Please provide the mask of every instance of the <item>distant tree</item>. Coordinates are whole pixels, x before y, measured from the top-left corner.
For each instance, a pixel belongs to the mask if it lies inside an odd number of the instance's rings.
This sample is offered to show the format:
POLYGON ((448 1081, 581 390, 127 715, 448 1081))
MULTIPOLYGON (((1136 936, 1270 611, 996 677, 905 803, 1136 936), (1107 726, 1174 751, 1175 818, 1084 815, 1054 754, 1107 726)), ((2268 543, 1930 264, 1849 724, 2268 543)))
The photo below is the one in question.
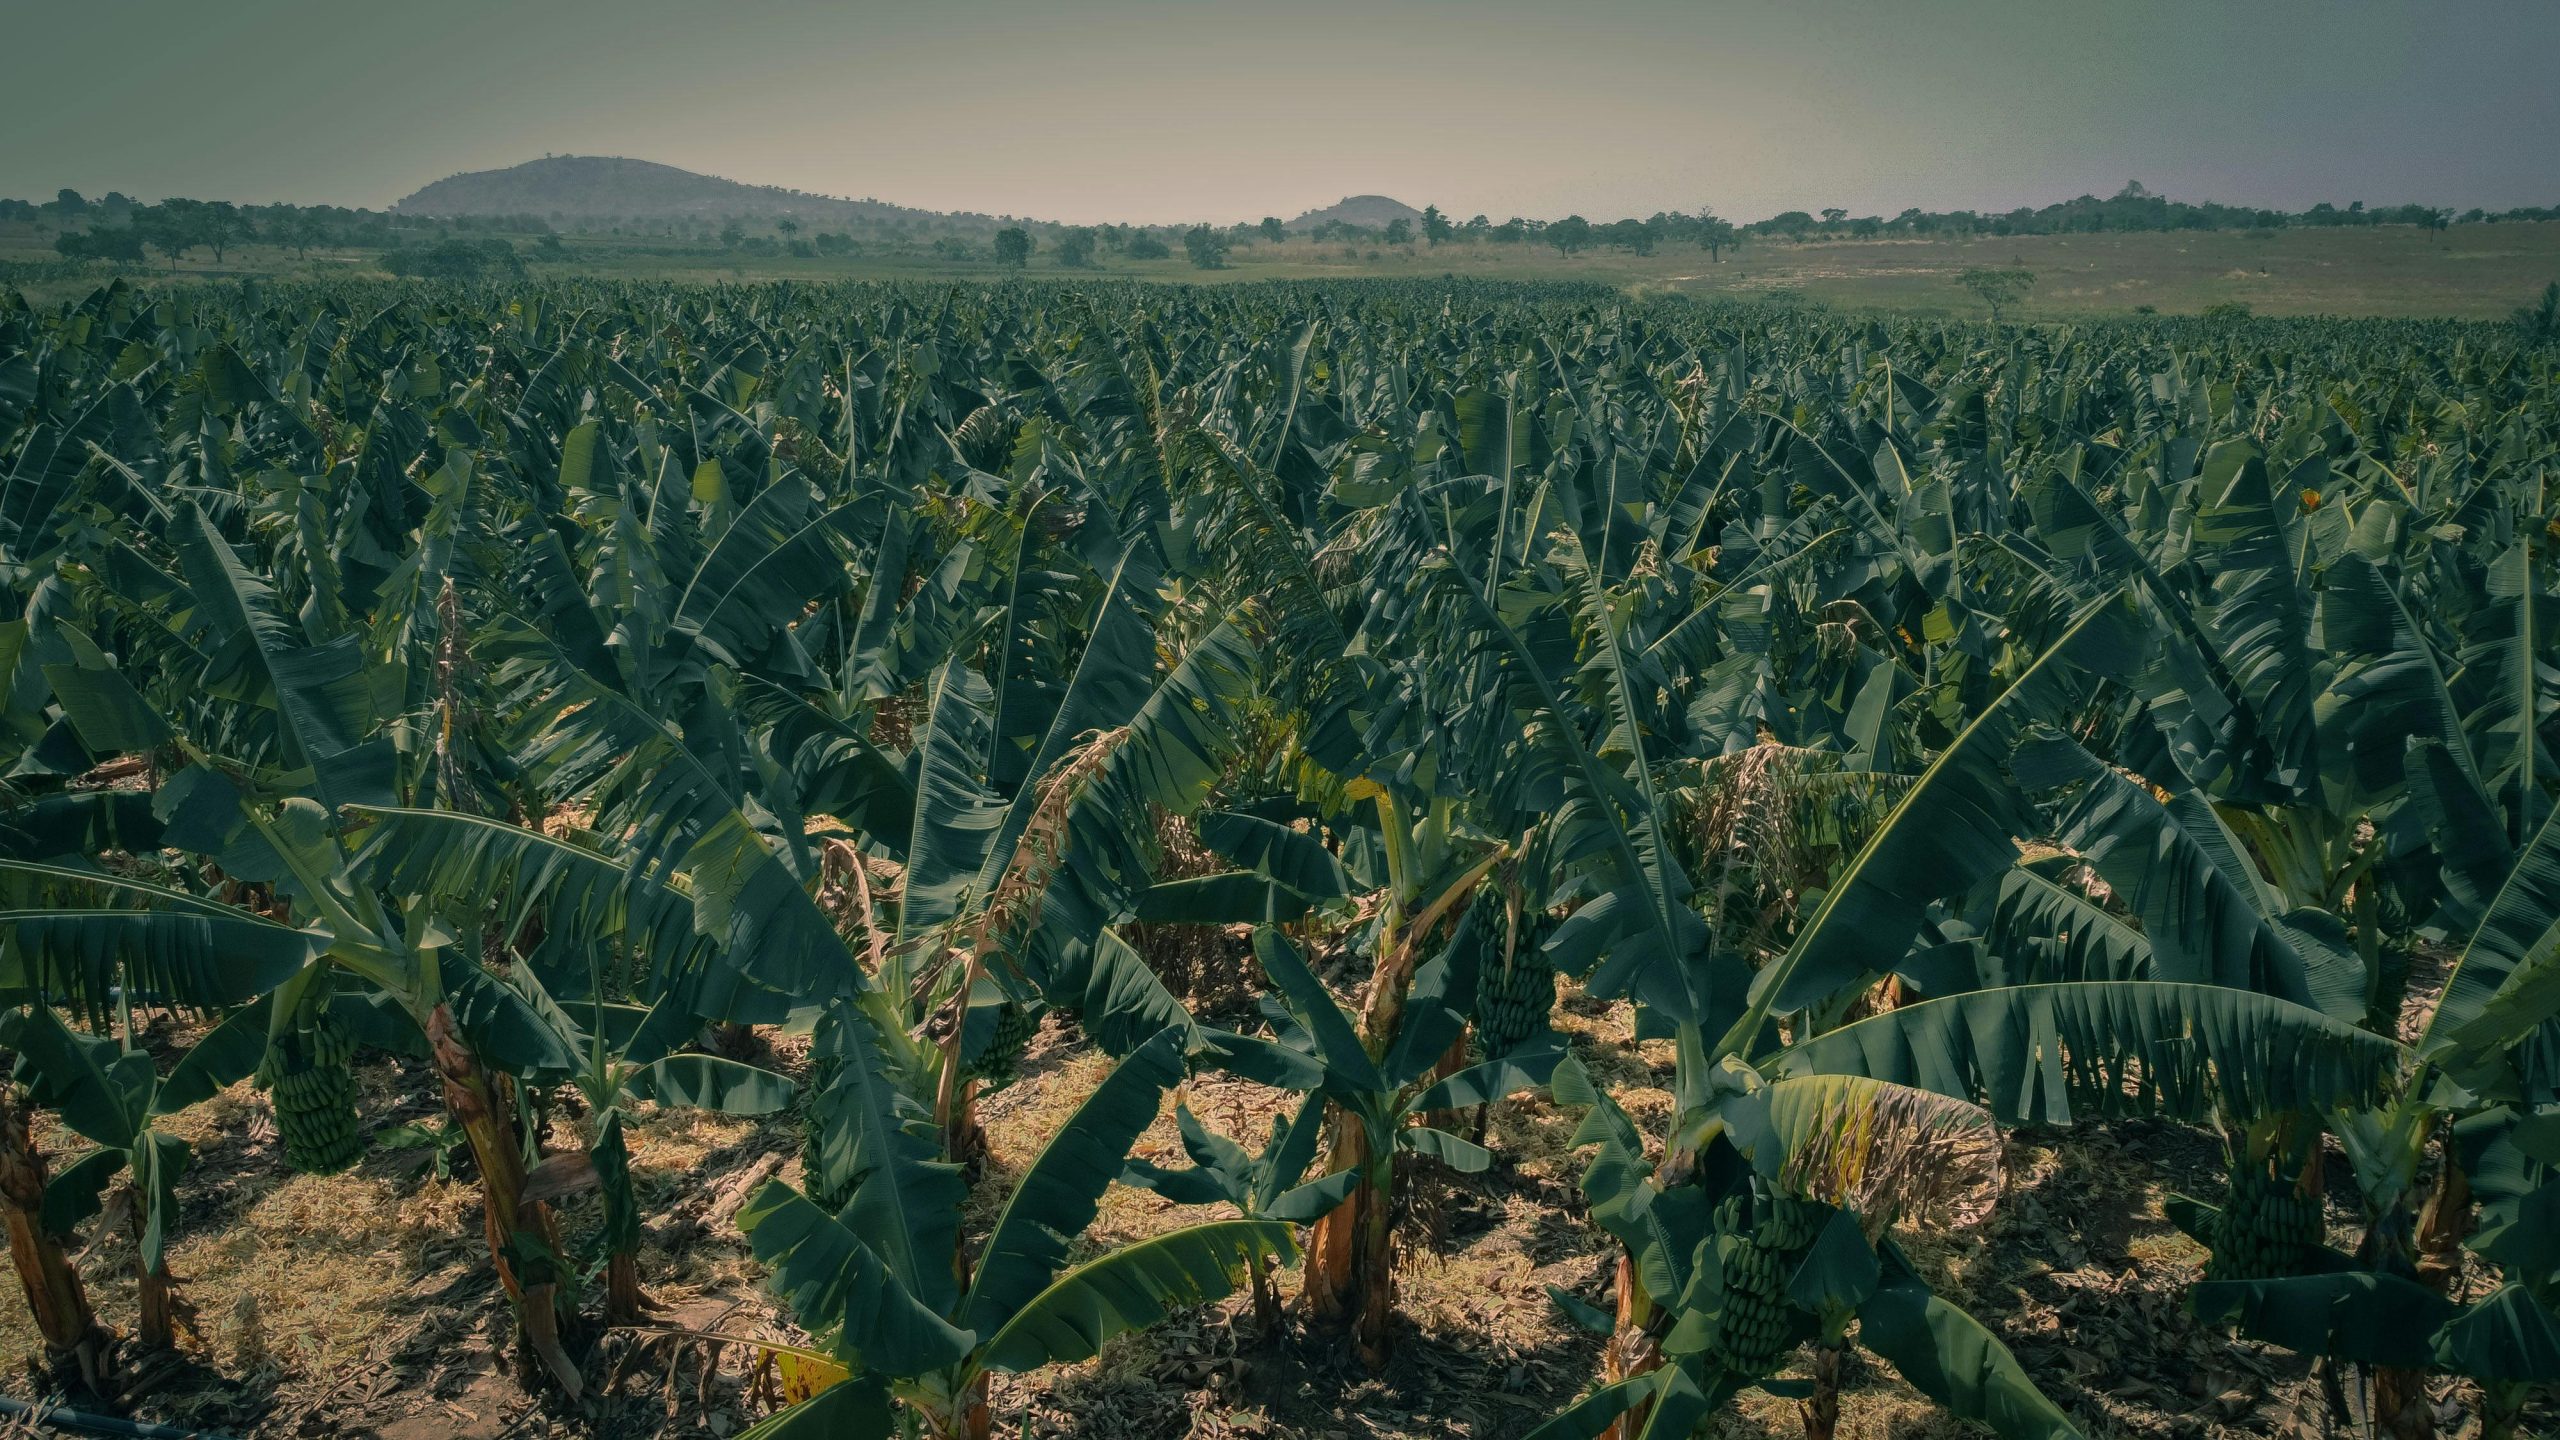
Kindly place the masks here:
POLYGON ((1644 222, 1631 219, 1622 219, 1597 228, 1594 235, 1605 243, 1623 248, 1641 256, 1653 254, 1655 246, 1655 234, 1652 228, 1644 222))
POLYGON ((54 241, 56 251, 67 258, 104 260, 119 264, 139 264, 145 259, 143 239, 139 231, 129 226, 63 232, 54 241))
POLYGON ((180 260, 202 243, 195 226, 189 222, 187 213, 175 201, 153 206, 137 213, 134 224, 142 242, 169 260, 173 274, 180 260))
POLYGON ((536 258, 547 261, 561 261, 569 258, 569 251, 557 233, 547 233, 539 237, 534 246, 534 254, 536 258))
POLYGON ((1168 258, 1171 250, 1160 237, 1148 232, 1139 231, 1131 234, 1124 245, 1124 253, 1130 258, 1136 260, 1158 260, 1168 258))
POLYGON ((1258 228, 1263 238, 1272 243, 1279 243, 1286 238, 1286 228, 1283 222, 1275 216, 1265 216, 1259 223, 1258 228))
POLYGON ((1226 264, 1226 248, 1224 240, 1213 228, 1205 224, 1197 224, 1184 233, 1183 240, 1186 256, 1195 268, 1206 270, 1223 269, 1226 264))
POLYGON ((1574 214, 1547 226, 1542 233, 1544 240, 1555 247, 1560 256, 1569 256, 1590 245, 1592 237, 1592 227, 1584 217, 1574 214))
POLYGON ((438 280, 473 280, 498 276, 522 276, 523 263, 511 245, 501 238, 474 240, 455 238, 444 240, 422 251, 395 250, 383 256, 383 267, 395 275, 438 280))
POLYGON ((1821 210, 1821 218, 1826 229, 1836 229, 1847 217, 1848 212, 1844 208, 1832 207, 1821 210))
POLYGON ((719 232, 718 237, 723 248, 733 250, 739 248, 746 238, 744 229, 734 220, 725 224, 719 232))
POLYGON ((216 264, 223 263, 226 247, 256 238, 255 231, 247 215, 233 202, 194 202, 201 205, 196 219, 202 243, 212 250, 216 264))
POLYGON ((1964 271, 1958 282, 1988 306, 1994 323, 1999 323, 2004 309, 2018 302, 2031 290, 2036 280, 2034 272, 2021 268, 1977 268, 1964 271))
POLYGON ((1422 233, 1428 245, 1435 247, 1454 237, 1455 228, 1448 218, 1433 205, 1426 207, 1422 217, 1422 233))
POLYGON ((1011 268, 1020 269, 1026 266, 1035 246, 1034 238, 1021 226, 1010 226, 997 231, 994 240, 994 255, 999 262, 1011 268))
POLYGON ((1390 246, 1410 246, 1413 238, 1412 226, 1405 218, 1397 217, 1390 222, 1385 229, 1383 237, 1384 243, 1390 246))
POLYGON ((1079 269, 1094 268, 1098 234, 1087 226, 1068 229, 1060 239, 1057 248, 1057 262, 1062 268, 1079 269))
POLYGON ((1711 207, 1701 206, 1695 221, 1699 246, 1710 251, 1711 263, 1721 263, 1721 249, 1736 242, 1737 237, 1734 225, 1729 221, 1715 215, 1711 207))
POLYGON ((848 253, 852 247, 852 237, 846 233, 821 231, 812 236, 814 247, 821 255, 836 256, 848 253))
POLYGON ((312 245, 324 242, 329 232, 320 216, 313 209, 286 207, 274 207, 267 222, 267 236, 273 243, 293 250, 298 259, 304 257, 312 245))
POLYGON ((776 225, 777 232, 787 240, 797 235, 801 228, 800 223, 794 218, 786 216, 778 221, 776 225))

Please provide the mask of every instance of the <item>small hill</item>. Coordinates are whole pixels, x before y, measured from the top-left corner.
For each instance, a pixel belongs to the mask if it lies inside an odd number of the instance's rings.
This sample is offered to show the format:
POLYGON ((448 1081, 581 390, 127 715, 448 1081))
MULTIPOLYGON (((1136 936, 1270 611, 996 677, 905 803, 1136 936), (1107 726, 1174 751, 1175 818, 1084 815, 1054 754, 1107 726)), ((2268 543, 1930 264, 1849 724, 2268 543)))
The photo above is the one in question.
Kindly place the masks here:
POLYGON ((1371 229, 1382 229, 1395 220, 1402 219, 1418 227, 1422 218, 1422 211, 1389 197, 1378 195, 1349 196, 1331 206, 1306 212, 1286 224, 1290 231, 1310 230, 1329 222, 1339 222, 1371 229))
MULTIPOLYGON (((520 215, 577 220, 700 218, 776 219, 786 215, 814 225, 846 224, 936 216, 929 212, 868 199, 850 200, 770 186, 752 185, 638 159, 594 156, 549 156, 503 169, 462 173, 433 182, 396 203, 401 213, 433 216, 520 215)), ((947 217, 983 221, 984 216, 947 217)))

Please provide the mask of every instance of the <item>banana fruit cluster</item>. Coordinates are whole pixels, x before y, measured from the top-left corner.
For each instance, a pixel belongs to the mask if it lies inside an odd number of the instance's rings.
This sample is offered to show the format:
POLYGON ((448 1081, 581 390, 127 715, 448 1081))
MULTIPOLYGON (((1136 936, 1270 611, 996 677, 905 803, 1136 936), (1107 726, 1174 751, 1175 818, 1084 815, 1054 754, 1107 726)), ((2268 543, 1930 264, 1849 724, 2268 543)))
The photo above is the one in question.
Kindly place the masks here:
POLYGON ((1473 1020, 1479 1047, 1487 1059, 1501 1058, 1548 1030, 1556 993, 1555 974, 1542 949, 1532 944, 1517 947, 1508 964, 1486 972, 1479 986, 1473 1020))
POLYGON ((2271 1279, 2306 1273, 2325 1240, 2324 1210, 2318 1197, 2303 1195, 2291 1181, 2244 1169, 2233 1176, 2229 1195, 2214 1226, 2211 1253, 2204 1272, 2207 1280, 2271 1279))
POLYGON ((1018 1077, 1018 1062, 1038 1028, 1038 1018, 1030 1008, 1007 1000, 999 1008, 993 1033, 966 1071, 967 1078, 979 1081, 983 1090, 993 1092, 1011 1085, 1018 1077))
POLYGON ((363 1155, 369 1142, 356 1110, 358 1091, 352 1068, 355 1046, 351 1034, 323 1011, 272 1040, 256 1080, 269 1092, 288 1163, 297 1171, 320 1176, 348 1170, 363 1155))
POLYGON ((815 1111, 816 1098, 830 1090, 842 1067, 842 1059, 832 1055, 812 1055, 810 1081, 801 1101, 803 1188, 812 1201, 830 1213, 840 1212, 851 1199, 854 1177, 848 1176, 842 1187, 830 1187, 819 1158, 819 1143, 822 1121, 815 1111))
POLYGON ((1718 1228, 1732 1237, 1723 1254, 1723 1303, 1715 1322, 1709 1348, 1731 1372, 1760 1378, 1776 1371, 1793 1348, 1803 1320, 1786 1293, 1790 1281, 1830 1213, 1817 1202, 1782 1195, 1757 1206, 1756 1224, 1745 1225, 1744 1198, 1738 1195, 1727 1200, 1718 1215, 1718 1228))

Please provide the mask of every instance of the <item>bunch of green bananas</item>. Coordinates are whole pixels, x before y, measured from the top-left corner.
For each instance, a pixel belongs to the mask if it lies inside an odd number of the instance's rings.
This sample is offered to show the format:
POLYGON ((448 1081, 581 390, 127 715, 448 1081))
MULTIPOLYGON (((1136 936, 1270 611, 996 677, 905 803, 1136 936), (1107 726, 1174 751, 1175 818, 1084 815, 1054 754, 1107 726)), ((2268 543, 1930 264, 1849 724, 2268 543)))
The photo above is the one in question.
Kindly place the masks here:
POLYGON ((1758 1377, 1774 1372, 1792 1349, 1803 1320, 1787 1294, 1788 1284, 1830 1213, 1820 1203, 1784 1195, 1758 1202, 1750 1223, 1746 1223, 1743 1196, 1728 1198, 1718 1215, 1718 1229, 1730 1237, 1723 1253, 1723 1301, 1710 1342, 1710 1351, 1733 1373, 1758 1377))
POLYGON ((966 1077, 979 1081, 983 1090, 993 1092, 1011 1085, 1018 1077, 1017 1063, 1038 1030, 1038 1017, 1030 1007, 1008 1000, 999 1007, 993 1032, 964 1072, 966 1077))
POLYGON ((352 1036, 323 1010, 273 1040, 258 1073, 258 1084, 269 1090, 288 1164, 300 1172, 319 1175, 334 1174, 351 1167, 366 1151, 368 1139, 355 1109, 358 1093, 352 1065, 355 1046, 352 1036))
POLYGON ((848 1176, 841 1188, 829 1188, 819 1159, 818 1144, 821 1122, 814 1112, 814 1100, 830 1089, 843 1064, 839 1057, 821 1054, 812 1056, 810 1081, 801 1102, 803 1185, 809 1199, 831 1213, 839 1212, 851 1199, 853 1177, 848 1176))
POLYGON ((1487 971, 1478 988, 1473 1022, 1479 1047, 1488 1059, 1506 1056, 1548 1030, 1556 993, 1555 973, 1541 946, 1524 944, 1515 949, 1508 964, 1487 971))
POLYGON ((2294 1183, 2252 1167, 2234 1173, 2228 1197, 2215 1224, 2205 1278, 2209 1280, 2271 1279, 2306 1273, 2326 1238, 2323 1207, 2319 1198, 2302 1194, 2294 1183))

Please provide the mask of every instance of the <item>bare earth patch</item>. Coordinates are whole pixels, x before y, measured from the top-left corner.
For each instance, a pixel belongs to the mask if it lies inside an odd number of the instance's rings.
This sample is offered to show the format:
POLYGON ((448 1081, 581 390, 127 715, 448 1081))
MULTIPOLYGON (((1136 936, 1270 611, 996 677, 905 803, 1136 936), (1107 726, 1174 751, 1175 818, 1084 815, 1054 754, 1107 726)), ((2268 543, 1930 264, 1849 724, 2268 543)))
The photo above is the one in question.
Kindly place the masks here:
MULTIPOLYGON (((262 1098, 242 1085, 184 1118, 200 1156, 180 1185, 186 1213, 172 1264, 200 1312, 201 1344, 134 1407, 137 1416, 239 1436, 720 1437, 738 1433, 770 1407, 750 1350, 712 1337, 798 1338, 759 1280, 730 1217, 764 1178, 799 1179, 797 1125, 648 1111, 634 1129, 636 1171, 649 1220, 643 1279, 664 1310, 657 1331, 590 1336, 593 1395, 582 1412, 518 1389, 505 1307, 479 1240, 476 1191, 465 1178, 437 1178, 428 1149, 377 1149, 351 1174, 316 1178, 287 1171, 262 1098)), ((1548 1285, 1607 1306, 1614 1255, 1582 1213, 1570 1114, 1527 1098, 1495 1107, 1486 1120, 1500 1163, 1482 1177, 1424 1174, 1411 1187, 1399 1288, 1406 1325, 1388 1372, 1363 1376, 1321 1346, 1257 1347, 1243 1296, 1117 1343, 1089 1364, 997 1381, 999 1433, 1098 1440, 1223 1436, 1348 1440, 1516 1436, 1593 1382, 1599 1344, 1558 1315, 1548 1285)), ((2221 1161, 2212 1137, 2176 1126, 2140 1122, 2011 1136, 2011 1192, 1992 1219, 1968 1233, 1903 1233, 1940 1288, 1999 1329, 2029 1369, 2093 1436, 2206 1437, 2313 1433, 2319 1397, 2301 1361, 2198 1328, 2181 1298, 2204 1257, 2162 1214, 2172 1190, 2211 1194, 2221 1161)), ((1108 1060, 1054 1019, 1025 1054, 1020 1082, 981 1104, 993 1154, 971 1197, 972 1230, 991 1225, 1014 1178, 1107 1069, 1108 1060)), ((1668 1120, 1668 1047, 1633 1042, 1626 1008, 1568 995, 1557 1020, 1595 1075, 1656 1131, 1668 1120)), ((1843 1433, 1908 1440, 1964 1431, 1872 1359, 1851 1364, 1843 1433)), ((1203 1076, 1184 1093, 1207 1122, 1257 1146, 1288 1097, 1226 1076, 1203 1076)), ((1148 1191, 1114 1188, 1086 1245, 1094 1249, 1152 1235, 1192 1217, 1148 1191)), ((423 1073, 380 1058, 365 1066, 367 1120, 379 1126, 430 1119, 423 1073)), ((120 1237, 83 1257, 95 1301, 108 1323, 130 1323, 130 1248, 120 1237)), ((1795 1435, 1794 1402, 1753 1392, 1719 1423, 1730 1436, 1795 1435)), ((28 1397, 33 1334, 15 1298, 0 1307, 11 1394, 28 1397)), ((1137 1151, 1158 1163, 1183 1163, 1169 1106, 1137 1151)), ((593 1210, 574 1205, 564 1218, 573 1249, 595 1230, 593 1210)), ((554 1116, 553 1145, 572 1144, 583 1116, 554 1116)))

